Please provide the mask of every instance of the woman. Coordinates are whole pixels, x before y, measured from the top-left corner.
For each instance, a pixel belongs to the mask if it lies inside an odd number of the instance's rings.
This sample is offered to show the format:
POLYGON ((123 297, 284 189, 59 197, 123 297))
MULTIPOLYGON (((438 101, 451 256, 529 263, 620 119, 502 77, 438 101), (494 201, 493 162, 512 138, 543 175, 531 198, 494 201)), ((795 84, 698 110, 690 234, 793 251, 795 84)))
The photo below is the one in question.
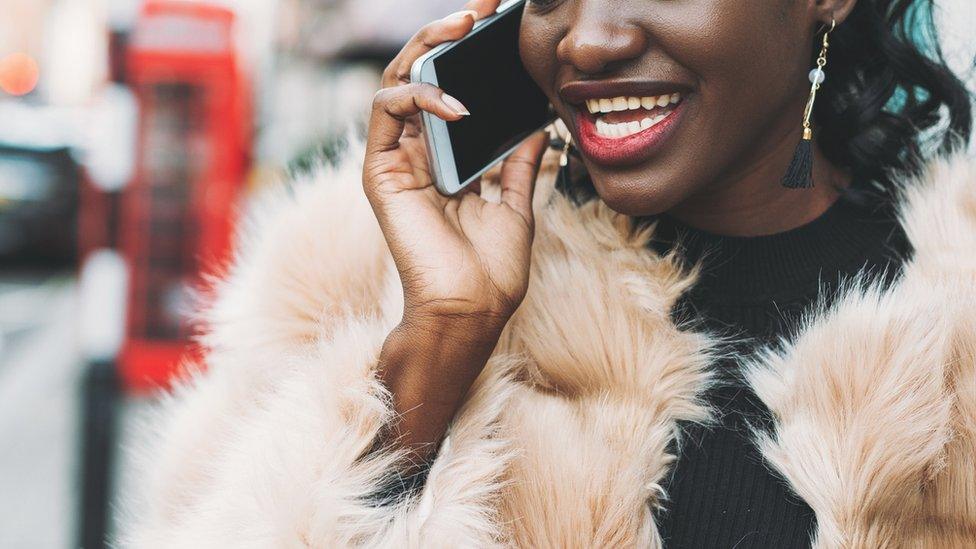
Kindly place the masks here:
POLYGON ((466 116, 463 103, 433 87, 406 83, 412 61, 439 43, 461 37, 498 6, 498 0, 470 0, 464 11, 422 28, 387 69, 372 112, 362 166, 350 161, 269 204, 208 312, 206 372, 189 380, 158 425, 164 442, 151 452, 150 505, 131 538, 139 545, 198 546, 571 547, 976 547, 976 166, 959 154, 924 161, 930 151, 946 151, 971 129, 970 98, 936 52, 925 53, 905 33, 929 6, 924 0, 841 0, 671 1, 535 0, 525 6, 520 45, 525 65, 569 127, 581 153, 575 177, 553 188, 556 171, 542 134, 527 140, 481 188, 449 199, 436 193, 429 178, 416 116, 422 109, 450 121, 466 116), (812 188, 787 188, 781 182, 796 157, 810 86, 807 76, 829 31, 826 77, 813 109, 812 188), (643 148, 608 126, 644 116, 644 98, 665 96, 653 102, 667 136, 643 148))

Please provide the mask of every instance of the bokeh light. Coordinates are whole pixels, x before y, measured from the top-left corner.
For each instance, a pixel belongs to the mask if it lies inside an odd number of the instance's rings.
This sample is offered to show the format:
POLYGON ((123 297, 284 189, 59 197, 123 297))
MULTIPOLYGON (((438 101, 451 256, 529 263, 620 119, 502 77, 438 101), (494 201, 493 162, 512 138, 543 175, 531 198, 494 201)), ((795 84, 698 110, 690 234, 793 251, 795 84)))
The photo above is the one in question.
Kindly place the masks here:
POLYGON ((0 59, 0 88, 9 95, 20 96, 25 95, 33 91, 38 82, 40 70, 37 62, 30 56, 24 53, 17 52, 8 55, 0 59))

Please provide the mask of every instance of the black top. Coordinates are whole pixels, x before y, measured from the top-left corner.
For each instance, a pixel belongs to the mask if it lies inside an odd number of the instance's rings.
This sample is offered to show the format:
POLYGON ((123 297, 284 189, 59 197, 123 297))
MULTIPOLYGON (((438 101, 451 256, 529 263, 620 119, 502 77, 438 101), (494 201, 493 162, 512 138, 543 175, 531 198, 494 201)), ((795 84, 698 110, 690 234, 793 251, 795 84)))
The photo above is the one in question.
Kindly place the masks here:
MULTIPOLYGON (((688 228, 666 216, 661 216, 653 247, 662 252, 677 244, 684 259, 704 266, 699 282, 681 299, 673 314, 677 320, 693 319, 699 329, 738 337, 734 354, 744 358, 760 345, 794 333, 800 315, 819 299, 831 302, 840 282, 864 270, 886 283, 891 281, 910 251, 905 235, 889 210, 868 207, 852 193, 835 202, 822 216, 804 226, 779 234, 750 238, 717 236, 688 228)), ((748 433, 747 424, 769 426, 769 412, 739 378, 738 361, 726 360, 715 365, 720 382, 706 397, 721 415, 717 426, 683 425, 683 445, 671 449, 679 456, 663 486, 669 498, 657 518, 666 548, 723 549, 809 547, 816 520, 812 509, 790 490, 785 481, 764 464, 748 433)))

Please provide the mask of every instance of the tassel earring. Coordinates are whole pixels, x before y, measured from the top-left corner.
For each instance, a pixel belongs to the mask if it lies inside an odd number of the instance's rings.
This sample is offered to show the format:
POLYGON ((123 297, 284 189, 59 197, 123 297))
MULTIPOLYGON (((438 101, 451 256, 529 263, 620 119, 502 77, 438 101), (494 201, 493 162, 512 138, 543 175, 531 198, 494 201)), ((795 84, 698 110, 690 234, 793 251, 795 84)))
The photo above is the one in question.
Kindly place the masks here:
POLYGON ((826 78, 824 71, 827 61, 827 54, 829 46, 829 36, 836 26, 836 21, 832 18, 830 27, 824 34, 820 53, 816 61, 817 67, 809 72, 809 78, 811 85, 810 95, 804 111, 803 122, 803 136, 797 147, 790 165, 782 180, 782 186, 789 188, 808 188, 813 187, 813 133, 810 122, 817 93, 826 78))

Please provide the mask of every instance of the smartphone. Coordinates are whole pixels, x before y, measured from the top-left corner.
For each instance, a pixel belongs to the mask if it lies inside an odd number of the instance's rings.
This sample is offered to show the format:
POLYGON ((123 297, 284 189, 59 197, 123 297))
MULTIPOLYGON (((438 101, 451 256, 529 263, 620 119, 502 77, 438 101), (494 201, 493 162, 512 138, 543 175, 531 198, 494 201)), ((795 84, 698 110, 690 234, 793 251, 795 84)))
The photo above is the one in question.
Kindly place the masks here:
POLYGON ((437 86, 463 103, 472 114, 454 122, 447 122, 424 111, 421 115, 431 170, 437 188, 442 194, 451 195, 457 193, 513 151, 525 138, 556 119, 548 99, 527 73, 519 57, 519 30, 525 0, 516 0, 502 4, 495 14, 478 22, 464 39, 440 45, 415 61, 411 73, 411 82, 423 82, 437 86))

